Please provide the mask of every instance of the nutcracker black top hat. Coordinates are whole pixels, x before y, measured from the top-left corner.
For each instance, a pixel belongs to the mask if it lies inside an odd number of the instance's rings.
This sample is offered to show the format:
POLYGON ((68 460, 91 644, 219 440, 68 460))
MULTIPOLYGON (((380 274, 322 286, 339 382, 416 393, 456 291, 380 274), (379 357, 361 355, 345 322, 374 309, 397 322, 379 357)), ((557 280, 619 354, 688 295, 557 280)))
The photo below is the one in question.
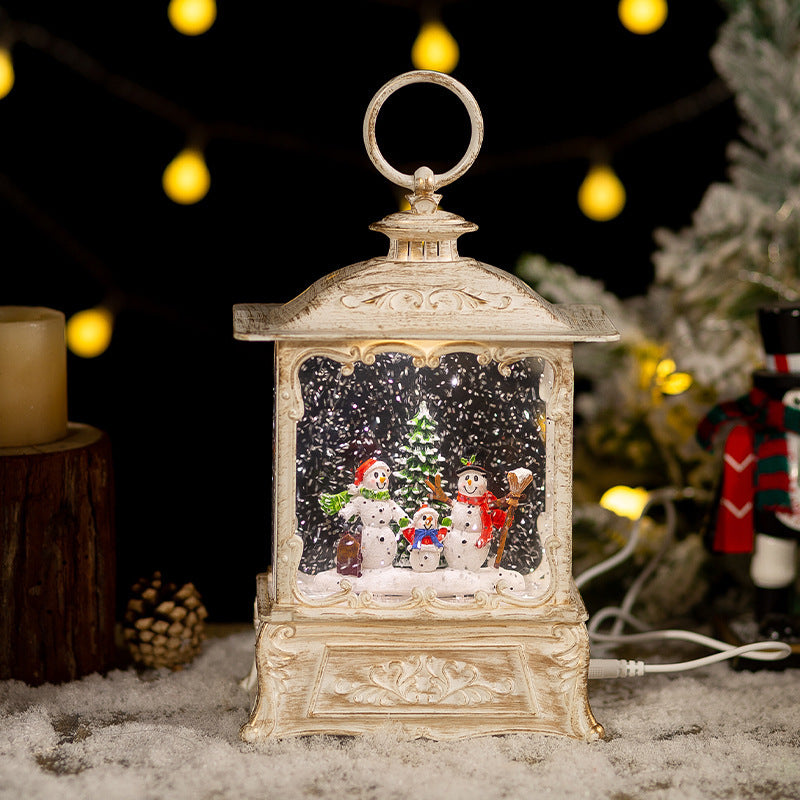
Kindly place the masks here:
POLYGON ((765 368, 753 373, 753 384, 774 399, 781 399, 788 390, 800 387, 800 303, 788 303, 761 307, 758 312, 758 322, 765 354, 765 368))

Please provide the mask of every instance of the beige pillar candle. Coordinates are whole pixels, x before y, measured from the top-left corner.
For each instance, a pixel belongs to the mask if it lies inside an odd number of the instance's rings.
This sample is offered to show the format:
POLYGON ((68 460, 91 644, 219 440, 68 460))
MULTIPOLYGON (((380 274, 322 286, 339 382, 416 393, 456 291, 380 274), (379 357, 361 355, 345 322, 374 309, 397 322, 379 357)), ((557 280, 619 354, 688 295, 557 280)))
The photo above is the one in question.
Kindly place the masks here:
POLYGON ((63 438, 67 432, 67 398, 65 320, 63 312, 42 307, 0 306, 0 447, 15 447, 47 443, 63 438))

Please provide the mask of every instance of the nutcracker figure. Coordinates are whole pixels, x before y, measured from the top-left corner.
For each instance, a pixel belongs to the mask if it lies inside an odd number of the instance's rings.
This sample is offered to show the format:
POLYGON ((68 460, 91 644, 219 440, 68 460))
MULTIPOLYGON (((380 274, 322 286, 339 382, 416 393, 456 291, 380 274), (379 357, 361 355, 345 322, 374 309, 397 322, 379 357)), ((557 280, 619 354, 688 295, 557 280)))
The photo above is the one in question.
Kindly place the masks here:
POLYGON ((728 431, 725 441, 723 471, 713 537, 713 550, 724 553, 751 553, 750 576, 755 587, 755 614, 760 636, 788 641, 792 645, 800 640, 800 620, 794 612, 794 588, 797 572, 797 542, 800 537, 800 486, 798 482, 800 459, 800 304, 771 306, 759 309, 758 320, 765 353, 765 367, 753 373, 751 391, 742 397, 716 405, 700 423, 697 433, 699 442, 707 449, 712 448, 718 431, 725 427, 728 431))

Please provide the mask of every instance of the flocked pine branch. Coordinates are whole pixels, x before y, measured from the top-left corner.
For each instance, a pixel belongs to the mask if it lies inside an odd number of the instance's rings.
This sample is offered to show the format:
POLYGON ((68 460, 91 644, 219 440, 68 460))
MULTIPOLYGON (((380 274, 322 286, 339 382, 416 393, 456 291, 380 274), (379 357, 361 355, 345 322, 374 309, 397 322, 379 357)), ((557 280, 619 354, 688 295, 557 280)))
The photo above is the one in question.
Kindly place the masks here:
MULTIPOLYGON (((585 360, 576 348, 576 374, 589 381, 590 389, 576 394, 575 505, 596 502, 603 490, 617 483, 653 488, 670 485, 710 488, 716 477, 718 462, 700 452, 693 438, 699 420, 715 402, 740 395, 752 386, 752 371, 760 366, 763 353, 757 329, 757 308, 765 303, 800 300, 800 0, 727 0, 730 13, 710 54, 716 69, 732 91, 742 122, 739 140, 728 144, 729 180, 709 186, 689 225, 681 231, 656 230, 655 279, 644 296, 622 299, 610 295, 600 283, 583 278, 567 267, 547 264, 541 257, 526 257, 517 272, 547 298, 557 302, 594 302, 602 304, 620 331, 621 341, 613 345, 593 345, 585 360)), ((589 561, 614 537, 612 529, 576 538, 576 548, 590 547, 589 561)), ((675 607, 668 591, 658 596, 654 604, 666 614, 675 607)), ((697 575, 698 559, 675 568, 683 574, 697 575)), ((685 525, 685 535, 698 539, 700 521, 685 525)))

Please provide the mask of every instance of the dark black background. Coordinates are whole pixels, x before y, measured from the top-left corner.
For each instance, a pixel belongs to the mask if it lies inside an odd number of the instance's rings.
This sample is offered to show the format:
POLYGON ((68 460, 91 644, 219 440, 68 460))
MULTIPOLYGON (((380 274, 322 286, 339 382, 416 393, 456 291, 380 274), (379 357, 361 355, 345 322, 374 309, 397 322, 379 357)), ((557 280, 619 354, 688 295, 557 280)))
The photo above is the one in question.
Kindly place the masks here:
MULTIPOLYGON (((136 576, 156 569, 195 580, 216 620, 247 619, 251 613, 255 576, 269 560, 271 440, 271 346, 232 340, 230 307, 236 302, 284 302, 334 268, 385 253, 385 240, 366 226, 397 208, 398 194, 369 163, 361 139, 362 118, 374 93, 391 77, 412 68, 409 52, 421 20, 416 4, 400 2, 283 3, 221 2, 215 27, 200 37, 182 37, 166 21, 166 2, 26 2, 0 2, 10 19, 25 23, 25 38, 14 46, 17 86, 0 104, 0 304, 48 305, 69 314, 112 298, 119 303, 114 339, 107 353, 93 360, 68 357, 70 419, 108 430, 114 446, 120 597, 136 576), (176 206, 161 192, 162 169, 186 143, 191 120, 208 125, 205 155, 213 178, 209 196, 196 206, 176 206)), ((716 77, 708 55, 725 12, 713 1, 673 2, 665 28, 651 36, 635 36, 621 28, 613 1, 555 3, 498 1, 445 3, 443 18, 462 48, 455 76, 474 93, 483 112, 486 134, 481 156, 464 178, 443 190, 443 206, 479 224, 481 230, 461 240, 461 252, 512 271, 523 253, 538 253, 599 279, 623 297, 640 292, 652 281, 653 229, 685 227, 710 182, 725 179, 725 147, 737 134, 738 120, 731 100, 682 123, 631 140, 612 159, 629 195, 623 215, 605 224, 582 217, 574 199, 596 145, 648 113, 700 90, 716 77)), ((379 118, 378 139, 388 160, 406 172, 425 162, 440 172, 459 160, 469 135, 466 114, 452 95, 435 87, 413 86, 389 98, 379 118)))

